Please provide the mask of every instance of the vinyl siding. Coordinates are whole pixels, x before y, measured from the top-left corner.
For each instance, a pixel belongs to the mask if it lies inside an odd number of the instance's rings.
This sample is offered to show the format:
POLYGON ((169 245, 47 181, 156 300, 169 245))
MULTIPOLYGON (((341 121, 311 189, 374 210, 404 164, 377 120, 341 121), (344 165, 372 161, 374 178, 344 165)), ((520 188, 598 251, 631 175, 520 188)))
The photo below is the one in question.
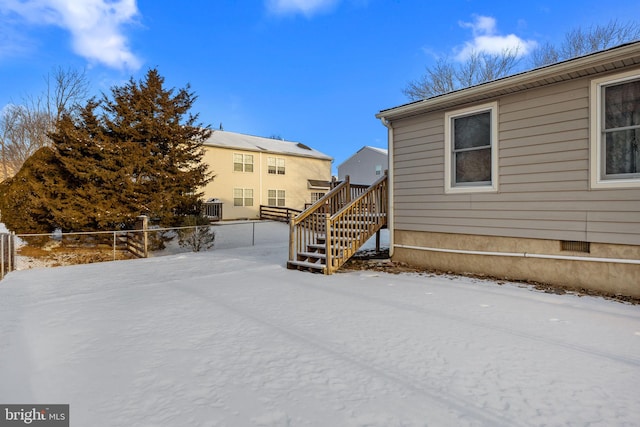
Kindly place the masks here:
POLYGON ((246 218, 257 218, 259 214, 259 206, 268 204, 268 190, 285 190, 285 207, 303 210, 306 203, 310 203, 312 190, 308 186, 308 179, 331 181, 331 159, 305 157, 278 153, 264 153, 233 148, 226 148, 214 146, 205 146, 205 153, 203 161, 216 177, 202 189, 205 200, 211 198, 218 198, 223 204, 223 220, 246 218), (254 156, 254 165, 253 172, 236 172, 233 168, 233 153, 244 154, 250 154, 254 156), (253 207, 234 206, 233 194, 235 188, 253 189, 253 207), (285 171, 284 175, 268 173, 268 157, 284 159, 285 171))
POLYGON ((640 189, 590 189, 589 116, 589 100, 590 78, 559 83, 498 98, 498 134, 499 162, 498 193, 444 194, 444 110, 393 121, 394 201, 394 227, 398 230, 470 234, 640 245, 640 189))
POLYGON ((348 174, 351 184, 363 184, 367 185, 371 184, 383 176, 384 171, 388 169, 388 155, 382 153, 369 147, 365 147, 338 166, 338 179, 343 181, 348 174), (381 166, 380 175, 376 175, 376 166, 381 166))

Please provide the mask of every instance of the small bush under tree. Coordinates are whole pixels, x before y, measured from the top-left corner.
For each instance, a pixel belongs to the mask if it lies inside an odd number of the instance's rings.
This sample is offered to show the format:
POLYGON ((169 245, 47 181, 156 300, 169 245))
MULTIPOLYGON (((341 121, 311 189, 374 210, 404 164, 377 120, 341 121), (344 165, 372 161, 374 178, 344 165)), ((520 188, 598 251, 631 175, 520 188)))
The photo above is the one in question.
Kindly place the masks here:
POLYGON ((181 247, 188 247, 194 252, 198 252, 202 250, 207 250, 214 246, 215 236, 215 232, 211 228, 208 218, 201 216, 191 215, 184 218, 182 226, 189 227, 178 230, 178 242, 181 247))

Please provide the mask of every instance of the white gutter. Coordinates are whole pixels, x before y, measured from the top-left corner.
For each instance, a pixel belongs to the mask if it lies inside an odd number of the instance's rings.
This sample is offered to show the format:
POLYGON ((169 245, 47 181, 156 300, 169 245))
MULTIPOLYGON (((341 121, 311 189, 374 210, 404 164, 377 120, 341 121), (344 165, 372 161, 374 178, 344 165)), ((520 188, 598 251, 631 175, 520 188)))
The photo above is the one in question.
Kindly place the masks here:
POLYGON ((393 138, 393 128, 390 122, 384 117, 380 117, 381 122, 388 130, 388 167, 387 180, 388 202, 387 227, 389 231, 389 256, 392 257, 394 250, 394 226, 393 228, 394 221, 393 182, 393 138))
POLYGON ((556 255, 525 253, 502 252, 482 251, 437 248, 407 245, 398 244, 393 246, 400 248, 436 252, 474 255, 495 256, 528 258, 549 259, 580 261, 597 262, 640 265, 640 260, 631 259, 609 258, 561 255, 556 255))

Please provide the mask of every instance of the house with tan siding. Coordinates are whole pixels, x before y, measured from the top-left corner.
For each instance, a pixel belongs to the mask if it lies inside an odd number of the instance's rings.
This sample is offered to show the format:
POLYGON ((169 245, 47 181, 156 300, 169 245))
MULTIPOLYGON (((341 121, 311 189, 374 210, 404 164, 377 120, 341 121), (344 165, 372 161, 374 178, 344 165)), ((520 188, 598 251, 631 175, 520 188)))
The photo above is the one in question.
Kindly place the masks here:
POLYGON ((517 280, 528 280, 640 297, 640 42, 635 42, 420 101, 381 111, 376 115, 388 129, 390 208, 388 221, 392 259, 420 266, 463 273, 473 273, 517 280))
POLYGON ((302 210, 306 204, 311 204, 328 192, 330 187, 332 158, 301 143, 254 136, 220 130, 215 130, 208 140, 204 142, 205 154, 203 160, 216 177, 203 189, 205 201, 213 199, 222 204, 222 220, 259 218, 260 205, 276 206, 302 210))

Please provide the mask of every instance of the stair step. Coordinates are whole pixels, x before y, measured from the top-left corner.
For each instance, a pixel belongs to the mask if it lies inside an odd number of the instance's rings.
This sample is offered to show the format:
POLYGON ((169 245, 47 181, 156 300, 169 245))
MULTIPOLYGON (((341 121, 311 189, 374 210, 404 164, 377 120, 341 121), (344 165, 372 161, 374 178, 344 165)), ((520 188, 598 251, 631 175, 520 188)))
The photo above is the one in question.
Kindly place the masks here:
POLYGON ((298 252, 297 256, 299 257, 297 258, 309 258, 322 259, 326 259, 326 254, 317 252, 298 252))
MULTIPOLYGON (((358 234, 359 235, 350 236, 338 235, 333 237, 332 241, 340 241, 345 242, 343 241, 349 242, 360 239, 360 235, 358 234)), ((320 236, 322 237, 317 237, 316 240, 318 244, 323 245, 326 243, 326 237, 324 236, 320 236)), ((312 245, 306 245, 309 247, 312 245)))
POLYGON ((301 268, 305 268, 318 271, 323 273, 325 269, 325 265, 320 263, 316 263, 304 261, 301 261, 289 260, 287 264, 288 269, 301 268))
POLYGON ((318 243, 316 244, 308 244, 307 247, 309 249, 322 250, 326 250, 326 246, 323 242, 322 244, 318 243))

